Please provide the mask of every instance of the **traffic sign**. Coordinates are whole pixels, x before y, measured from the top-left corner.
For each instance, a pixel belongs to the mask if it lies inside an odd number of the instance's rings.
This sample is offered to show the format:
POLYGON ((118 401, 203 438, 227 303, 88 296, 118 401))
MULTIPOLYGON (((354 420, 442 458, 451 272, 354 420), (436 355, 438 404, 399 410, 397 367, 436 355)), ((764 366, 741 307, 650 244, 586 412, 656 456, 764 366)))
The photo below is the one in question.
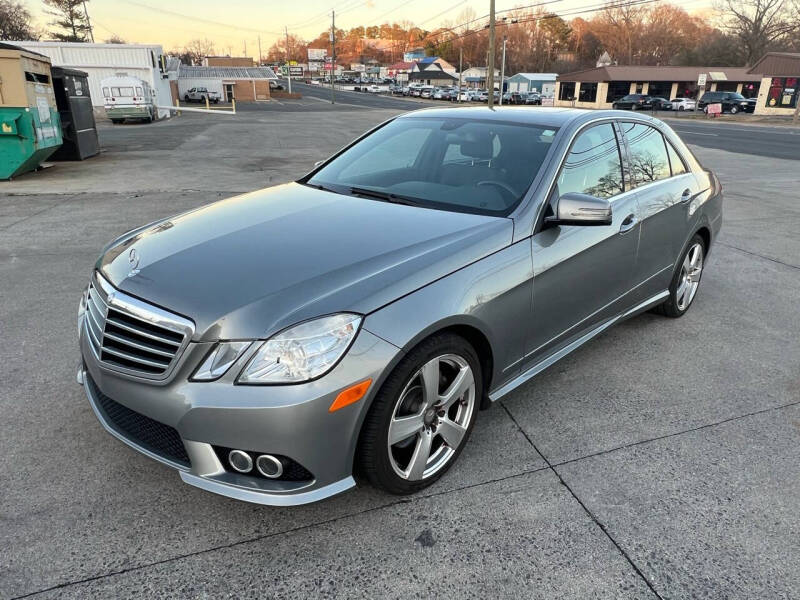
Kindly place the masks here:
POLYGON ((701 87, 705 87, 707 79, 707 75, 705 73, 701 73, 698 77, 697 85, 701 87))

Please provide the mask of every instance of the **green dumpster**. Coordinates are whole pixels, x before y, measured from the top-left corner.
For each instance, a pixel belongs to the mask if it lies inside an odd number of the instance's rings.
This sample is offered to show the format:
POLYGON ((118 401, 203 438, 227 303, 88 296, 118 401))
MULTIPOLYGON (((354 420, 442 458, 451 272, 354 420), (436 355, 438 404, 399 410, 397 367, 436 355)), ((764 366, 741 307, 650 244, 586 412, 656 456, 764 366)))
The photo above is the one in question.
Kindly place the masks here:
POLYGON ((36 168, 62 144, 62 134, 59 114, 56 105, 50 68, 50 61, 48 57, 8 44, 0 43, 0 179, 8 179, 36 168))

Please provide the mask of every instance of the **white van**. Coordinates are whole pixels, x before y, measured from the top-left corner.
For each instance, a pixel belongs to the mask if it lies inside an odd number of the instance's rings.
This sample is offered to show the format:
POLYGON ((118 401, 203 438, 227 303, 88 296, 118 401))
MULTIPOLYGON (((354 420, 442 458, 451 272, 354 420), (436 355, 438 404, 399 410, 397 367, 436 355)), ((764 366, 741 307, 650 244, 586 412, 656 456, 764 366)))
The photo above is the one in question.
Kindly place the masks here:
POLYGON ((101 87, 104 98, 104 107, 107 115, 113 123, 120 123, 127 119, 137 119, 150 123, 156 118, 157 112, 154 104, 155 92, 148 83, 135 77, 125 76, 115 76, 101 80, 101 87))

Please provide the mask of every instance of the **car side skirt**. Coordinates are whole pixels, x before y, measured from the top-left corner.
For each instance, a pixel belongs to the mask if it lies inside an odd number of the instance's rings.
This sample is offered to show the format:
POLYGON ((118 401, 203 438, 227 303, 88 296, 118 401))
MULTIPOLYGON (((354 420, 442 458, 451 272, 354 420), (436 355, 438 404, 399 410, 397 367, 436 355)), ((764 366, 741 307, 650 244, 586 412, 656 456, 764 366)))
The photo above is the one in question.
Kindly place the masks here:
POLYGON ((669 290, 664 290, 639 304, 624 313, 611 318, 599 324, 580 337, 544 358, 516 377, 489 394, 489 400, 494 402, 500 399, 547 368, 572 352, 616 323, 641 313, 665 300, 669 294, 669 290))

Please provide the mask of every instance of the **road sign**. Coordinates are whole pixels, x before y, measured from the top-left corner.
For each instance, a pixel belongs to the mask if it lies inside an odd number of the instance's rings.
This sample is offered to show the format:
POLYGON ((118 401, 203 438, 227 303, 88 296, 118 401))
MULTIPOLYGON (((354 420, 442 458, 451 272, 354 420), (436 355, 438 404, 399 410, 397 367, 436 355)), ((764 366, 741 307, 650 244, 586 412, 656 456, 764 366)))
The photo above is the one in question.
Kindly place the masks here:
POLYGON ((701 87, 705 87, 707 79, 707 75, 705 73, 701 73, 698 77, 697 85, 701 87))
POLYGON ((722 113, 722 104, 718 103, 715 103, 707 105, 707 114, 712 115, 718 115, 722 113))
POLYGON ((290 66, 289 69, 289 74, 294 77, 301 77, 303 74, 303 67, 299 66, 290 66))

